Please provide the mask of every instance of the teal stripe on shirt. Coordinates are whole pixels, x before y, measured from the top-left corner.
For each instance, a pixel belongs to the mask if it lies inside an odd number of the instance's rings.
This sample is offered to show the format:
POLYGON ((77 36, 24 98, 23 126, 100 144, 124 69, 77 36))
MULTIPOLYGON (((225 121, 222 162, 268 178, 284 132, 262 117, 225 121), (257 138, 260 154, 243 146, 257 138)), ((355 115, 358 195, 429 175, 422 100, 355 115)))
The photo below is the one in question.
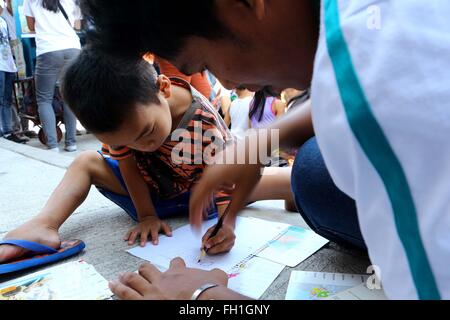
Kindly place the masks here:
POLYGON ((440 294, 421 239, 416 209, 407 179, 402 167, 382 129, 375 118, 359 81, 352 61, 350 52, 341 29, 338 4, 336 0, 325 0, 325 22, 328 51, 333 65, 342 101, 350 127, 363 150, 383 181, 392 206, 397 231, 404 248, 417 292, 419 298, 425 300, 440 299, 440 294))

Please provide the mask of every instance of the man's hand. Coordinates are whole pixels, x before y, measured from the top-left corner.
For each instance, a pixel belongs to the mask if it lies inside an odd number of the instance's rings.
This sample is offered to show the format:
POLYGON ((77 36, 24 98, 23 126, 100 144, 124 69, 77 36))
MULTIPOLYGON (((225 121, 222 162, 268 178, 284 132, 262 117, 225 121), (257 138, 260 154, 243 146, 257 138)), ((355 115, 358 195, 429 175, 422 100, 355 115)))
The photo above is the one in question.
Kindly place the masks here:
POLYGON ((158 234, 161 232, 170 237, 172 236, 172 232, 170 227, 166 223, 161 221, 158 217, 154 216, 149 216, 142 219, 136 227, 128 231, 124 238, 124 241, 128 241, 128 245, 133 245, 138 237, 140 237, 140 246, 145 247, 148 237, 150 236, 153 244, 156 245, 158 244, 158 234))
POLYGON ((214 255, 222 253, 228 252, 234 247, 236 237, 234 231, 234 226, 227 223, 224 223, 217 233, 217 235, 209 239, 210 234, 214 231, 215 226, 211 227, 205 234, 202 239, 202 247, 208 249, 208 254, 214 255))
POLYGON ((119 299, 128 300, 189 300, 195 291, 203 285, 209 283, 218 285, 225 288, 228 282, 228 277, 226 273, 218 269, 207 271, 187 268, 184 261, 180 258, 172 260, 169 268, 166 272, 162 273, 153 265, 147 263, 142 265, 139 269, 139 274, 133 273, 127 273, 121 276, 118 281, 114 281, 109 284, 111 290, 119 299))
MULTIPOLYGON (((5 239, 26 240, 35 242, 57 249, 60 247, 61 241, 58 232, 58 230, 43 221, 37 219, 33 219, 7 234, 4 238, 5 239)), ((0 264, 8 261, 17 259, 27 253, 27 250, 11 245, 0 245, 0 264)))

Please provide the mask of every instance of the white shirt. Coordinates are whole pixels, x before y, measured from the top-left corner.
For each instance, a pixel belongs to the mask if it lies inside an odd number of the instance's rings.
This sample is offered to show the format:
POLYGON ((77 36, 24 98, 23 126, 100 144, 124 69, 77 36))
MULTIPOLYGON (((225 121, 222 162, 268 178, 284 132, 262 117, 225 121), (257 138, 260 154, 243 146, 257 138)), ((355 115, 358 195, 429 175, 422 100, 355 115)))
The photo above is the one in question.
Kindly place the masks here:
POLYGON ((16 64, 15 64, 10 44, 8 30, 8 26, 6 21, 0 16, 0 71, 3 71, 13 73, 17 72, 16 64))
MULTIPOLYGON (((322 23, 312 85, 313 122, 319 146, 330 173, 337 186, 356 201, 360 226, 372 263, 380 268, 380 275, 387 297, 394 299, 415 299, 434 292, 429 286, 437 286, 438 298, 450 299, 450 70, 450 2, 446 0, 423 1, 419 0, 398 1, 378 0, 340 0, 337 5, 341 28, 358 80, 374 118, 389 144, 404 173, 410 192, 396 175, 390 176, 383 173, 397 168, 391 160, 383 164, 374 158, 392 159, 387 152, 373 153, 369 151, 380 147, 379 139, 374 135, 362 140, 360 133, 362 129, 349 125, 356 120, 367 124, 369 120, 361 114, 355 118, 348 118, 348 106, 352 105, 359 111, 363 110, 362 104, 355 105, 339 93, 349 84, 339 80, 339 73, 348 75, 349 69, 341 73, 343 52, 330 44, 330 39, 336 40, 332 19, 325 20, 325 12, 330 18, 331 6, 322 8, 322 23), (407 201, 408 197, 400 197, 391 190, 399 190, 395 183, 400 184, 401 190, 410 193, 415 210, 408 210, 407 218, 399 214, 398 201, 407 201), (413 227, 405 231, 398 226, 415 224, 419 227, 417 233, 413 227), (410 250, 407 242, 415 239, 414 250, 410 250), (423 251, 422 259, 414 260, 410 258, 423 251), (434 281, 422 281, 429 274, 434 281), (418 262, 431 266, 419 268, 418 262)), ((373 128, 363 124, 362 131, 375 132, 373 128)), ((356 90, 351 90, 346 93, 354 98, 356 90)), ((336 0, 323 0, 329 4, 336 0)))
POLYGON ((231 105, 229 110, 231 121, 231 133, 236 137, 242 137, 246 131, 250 129, 249 116, 250 104, 253 98, 254 97, 250 96, 242 99, 238 98, 233 101, 231 105))
POLYGON ((10 38, 10 40, 16 40, 17 38, 16 26, 14 17, 10 14, 6 7, 5 8, 4 6, 3 11, 1 16, 6 20, 8 27, 10 38))
POLYGON ((61 0, 61 4, 65 10, 72 25, 70 25, 60 10, 56 13, 46 9, 42 5, 42 0, 24 0, 24 15, 35 19, 36 42, 37 50, 37 56, 50 52, 58 51, 68 49, 80 49, 81 46, 79 38, 73 28, 76 20, 81 20, 82 18, 81 12, 79 6, 76 5, 75 0, 61 0))

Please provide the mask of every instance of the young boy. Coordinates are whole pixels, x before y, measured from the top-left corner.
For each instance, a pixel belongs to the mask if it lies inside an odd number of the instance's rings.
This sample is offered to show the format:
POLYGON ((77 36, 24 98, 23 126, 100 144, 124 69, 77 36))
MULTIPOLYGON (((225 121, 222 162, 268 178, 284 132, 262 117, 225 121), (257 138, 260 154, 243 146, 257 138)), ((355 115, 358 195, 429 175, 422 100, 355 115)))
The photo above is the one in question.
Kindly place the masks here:
MULTIPOLYGON (((140 245, 145 245, 149 236, 157 245, 159 232, 171 236, 171 229, 161 219, 177 214, 188 214, 189 193, 201 176, 209 160, 207 151, 214 149, 218 151, 233 139, 224 122, 206 99, 182 79, 169 79, 162 75, 158 77, 153 67, 143 60, 134 62, 119 61, 91 50, 84 50, 79 57, 67 70, 62 91, 64 98, 84 127, 93 133, 103 143, 102 154, 93 151, 81 154, 74 162, 40 214, 34 219, 8 234, 6 238, 25 239, 39 242, 57 248, 60 241, 57 231, 63 223, 85 199, 92 185, 96 186, 104 195, 125 210, 139 224, 126 234, 124 239, 131 245, 140 237, 140 245), (174 131, 183 139, 172 139, 174 131), (207 158, 202 159, 204 153, 207 158)), ((290 186, 290 170, 281 169, 280 174, 265 176, 251 197, 252 201, 264 199, 283 199, 292 201, 290 186)), ((234 245, 234 220, 227 220, 217 235, 205 244, 210 247, 209 253, 214 254, 229 251, 234 245)), ((209 219, 223 213, 230 199, 228 190, 220 190, 215 193, 214 204, 208 214, 209 219)), ((0 246, 0 261, 16 257, 23 252, 14 247, 0 246)))

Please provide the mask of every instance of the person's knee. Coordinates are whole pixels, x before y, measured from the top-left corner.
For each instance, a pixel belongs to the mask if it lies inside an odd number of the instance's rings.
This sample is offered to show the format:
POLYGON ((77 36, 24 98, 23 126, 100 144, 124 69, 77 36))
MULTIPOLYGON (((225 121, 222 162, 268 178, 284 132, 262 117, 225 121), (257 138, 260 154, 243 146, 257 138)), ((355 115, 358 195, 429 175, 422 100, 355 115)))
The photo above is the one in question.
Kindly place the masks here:
POLYGON ((95 151, 84 151, 77 156, 73 162, 71 166, 74 169, 87 172, 91 174, 98 166, 103 160, 102 156, 95 151))
MULTIPOLYGON (((321 182, 325 165, 324 164, 315 138, 312 138, 301 147, 298 152, 292 169, 292 181, 291 179, 292 190, 295 196, 296 200, 301 202, 301 199, 308 198, 312 196, 310 193, 317 189, 321 182)), ((296 204, 300 206, 300 203, 296 204)))

